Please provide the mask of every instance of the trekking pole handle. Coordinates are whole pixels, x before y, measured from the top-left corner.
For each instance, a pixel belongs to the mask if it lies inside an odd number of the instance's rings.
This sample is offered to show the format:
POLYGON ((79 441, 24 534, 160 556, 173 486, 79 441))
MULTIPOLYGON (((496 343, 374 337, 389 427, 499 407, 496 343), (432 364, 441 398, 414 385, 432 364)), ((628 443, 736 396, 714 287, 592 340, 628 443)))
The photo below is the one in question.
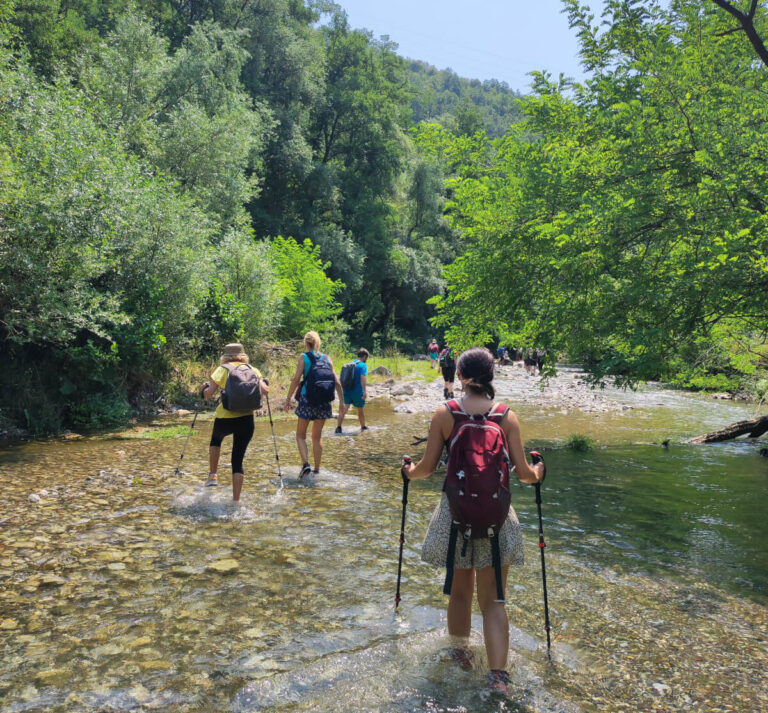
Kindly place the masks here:
POLYGON ((412 464, 412 458, 408 455, 403 455, 402 459, 401 472, 401 476, 405 484, 411 481, 405 473, 404 466, 407 465, 412 464))
POLYGON ((542 456, 538 451, 531 451, 530 456, 534 465, 540 462, 544 465, 544 475, 541 481, 536 485, 539 485, 546 477, 546 465, 542 456))

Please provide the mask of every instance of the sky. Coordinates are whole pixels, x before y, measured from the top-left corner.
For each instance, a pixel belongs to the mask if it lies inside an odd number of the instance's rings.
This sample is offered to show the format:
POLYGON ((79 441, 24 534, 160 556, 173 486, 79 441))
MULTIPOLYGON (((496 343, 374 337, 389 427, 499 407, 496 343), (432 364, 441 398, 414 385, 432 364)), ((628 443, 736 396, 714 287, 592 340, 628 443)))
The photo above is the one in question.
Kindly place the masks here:
MULTIPOLYGON (((549 70, 555 77, 562 73, 579 80, 584 76, 577 58, 577 41, 574 31, 570 30, 559 0, 352 0, 336 0, 347 12, 351 28, 371 30, 375 38, 386 35, 399 46, 398 54, 408 58, 422 60, 441 69, 450 68, 460 76, 470 79, 496 79, 507 82, 511 88, 523 91, 529 90, 531 78, 526 74, 535 70, 549 70)), ((597 17, 603 5, 599 0, 586 0, 597 17)))

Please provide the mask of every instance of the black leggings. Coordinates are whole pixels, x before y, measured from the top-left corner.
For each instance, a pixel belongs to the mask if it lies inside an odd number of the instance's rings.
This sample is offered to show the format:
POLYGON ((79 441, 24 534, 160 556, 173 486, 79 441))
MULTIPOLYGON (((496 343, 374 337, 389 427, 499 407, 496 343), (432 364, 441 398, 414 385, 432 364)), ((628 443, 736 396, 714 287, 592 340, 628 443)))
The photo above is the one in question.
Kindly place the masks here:
POLYGON ((224 436, 233 435, 233 445, 231 459, 232 473, 244 473, 243 466, 243 459, 249 443, 254 433, 254 420, 252 414, 240 417, 232 418, 215 418, 210 443, 211 447, 220 447, 224 436))

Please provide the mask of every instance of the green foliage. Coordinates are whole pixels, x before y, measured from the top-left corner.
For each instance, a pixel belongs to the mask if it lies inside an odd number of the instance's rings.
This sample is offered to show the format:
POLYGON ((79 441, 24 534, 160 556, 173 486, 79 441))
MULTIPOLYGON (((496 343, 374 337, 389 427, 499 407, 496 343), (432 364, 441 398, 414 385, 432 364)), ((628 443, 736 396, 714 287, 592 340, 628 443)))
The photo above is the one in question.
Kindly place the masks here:
MULTIPOLYGON (((460 235, 443 215, 451 187, 443 178, 450 166, 441 156, 427 155, 409 133, 413 92, 407 65, 391 44, 350 28, 339 5, 288 0, 198 0, 182 3, 151 0, 38 0, 30 4, 0 0, 0 336, 4 344, 2 385, 10 404, 2 414, 39 433, 67 427, 98 428, 126 418, 125 403, 153 396, 154 384, 168 376, 170 360, 217 352, 223 341, 292 336, 315 327, 337 349, 375 336, 380 344, 404 346, 422 341, 430 332, 428 298, 443 292, 442 266, 460 254, 460 235)), ((505 88, 456 79, 460 97, 445 116, 451 128, 466 134, 489 124, 483 97, 491 101, 494 127, 514 101, 505 88)), ((467 156, 458 138, 456 156, 467 156)))
POLYGON ((320 258, 320 249, 307 239, 301 245, 291 238, 277 236, 270 242, 269 253, 274 265, 278 277, 277 288, 282 300, 282 332, 285 337, 294 338, 298 335, 302 336, 308 330, 322 331, 331 327, 341 311, 341 306, 336 299, 336 295, 343 287, 343 283, 331 280, 325 273, 326 266, 320 258))
POLYGON ((582 40, 582 55, 594 74, 584 85, 573 86, 538 75, 534 95, 521 102, 528 121, 514 127, 505 138, 489 142, 481 136, 452 138, 431 130, 428 148, 453 162, 451 215, 468 240, 467 252, 447 269, 448 295, 437 299, 438 325, 446 327, 452 343, 463 344, 488 341, 503 326, 525 340, 586 362, 595 380, 612 373, 625 382, 670 376, 678 359, 690 358, 702 341, 717 339, 717 326, 727 322, 735 333, 764 335, 768 327, 768 227, 765 200, 768 184, 764 158, 768 148, 768 101, 762 90, 765 68, 756 64, 752 47, 744 36, 727 32, 731 22, 713 6, 676 2, 668 11, 655 4, 607 2, 604 31, 598 32, 578 2, 568 2, 569 15, 582 40))
POLYGON ((686 389, 708 391, 721 392, 736 391, 740 386, 741 379, 737 376, 730 377, 723 373, 711 374, 703 373, 699 370, 695 370, 691 372, 680 374, 673 378, 670 383, 675 386, 686 389))
POLYGON ((482 130, 492 137, 499 137, 506 133, 511 124, 521 120, 522 115, 518 107, 518 100, 523 96, 510 88, 506 83, 495 80, 469 80, 460 77, 449 69, 439 70, 424 62, 413 60, 408 62, 409 78, 413 93, 412 106, 414 122, 437 122, 456 134, 470 135, 482 130))
POLYGON ((571 435, 567 438, 565 447, 577 452, 583 453, 592 450, 594 447, 595 443, 593 439, 585 435, 576 433, 571 435))

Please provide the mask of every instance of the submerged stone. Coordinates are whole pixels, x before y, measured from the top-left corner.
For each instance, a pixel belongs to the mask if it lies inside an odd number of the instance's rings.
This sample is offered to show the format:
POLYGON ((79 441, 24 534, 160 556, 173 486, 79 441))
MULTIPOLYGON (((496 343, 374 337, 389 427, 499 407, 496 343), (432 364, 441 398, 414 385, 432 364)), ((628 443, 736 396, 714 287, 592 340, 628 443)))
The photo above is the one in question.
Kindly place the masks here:
POLYGON ((236 560, 229 558, 225 559, 219 560, 208 565, 208 569, 224 574, 234 572, 240 567, 236 560))

